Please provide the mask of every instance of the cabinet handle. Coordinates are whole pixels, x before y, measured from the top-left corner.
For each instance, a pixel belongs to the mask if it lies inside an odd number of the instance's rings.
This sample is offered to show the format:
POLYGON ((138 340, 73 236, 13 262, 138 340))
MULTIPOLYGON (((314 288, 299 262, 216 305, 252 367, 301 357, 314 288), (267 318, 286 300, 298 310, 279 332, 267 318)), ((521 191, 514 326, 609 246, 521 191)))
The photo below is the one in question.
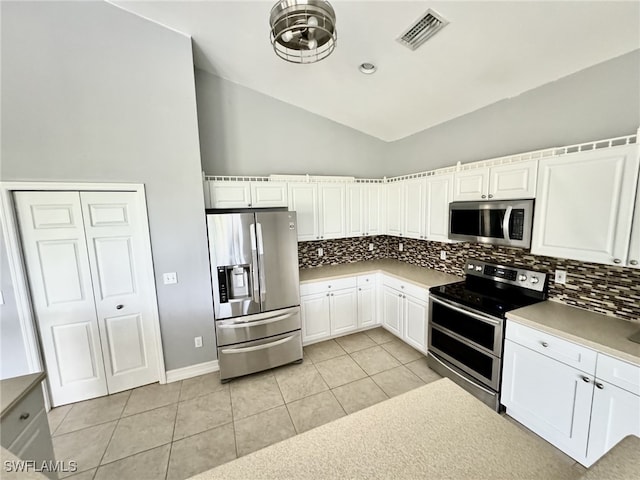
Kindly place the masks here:
POLYGON ((595 386, 599 389, 601 390, 604 389, 604 385, 603 384, 599 382, 595 382, 595 386))
POLYGON ((401 298, 402 296, 402 294, 397 295, 401 298))
POLYGON ((359 291, 362 291, 362 288, 358 288, 359 291))
POLYGON ((621 260, 616 258, 615 260, 614 258, 613 262, 616 264, 620 264, 621 262, 621 260))
POLYGON ((543 341, 542 343, 541 341, 541 345, 545 348, 549 347, 548 346, 548 343, 543 341))
POLYGON ((21 420, 25 420, 29 418, 30 416, 30 414, 28 413, 22 413, 19 418, 21 420))
POLYGON ((120 304, 119 303, 116 307, 116 309, 120 310, 121 309, 122 309, 124 305, 120 304))
POLYGON ((482 199, 486 198, 486 195, 481 195, 481 198, 484 198, 482 199))
POLYGON ((320 236, 321 239, 323 239, 323 236, 320 236))
POLYGON ((331 292, 330 296, 334 296, 333 292, 332 294, 331 292))
POLYGON ((327 298, 330 294, 328 293, 326 294, 327 298))
POLYGON ((405 288, 404 285, 401 285, 401 289, 404 289, 405 288))
POLYGON ((319 236, 316 236, 316 239, 319 239, 319 236))
POLYGON ((250 207, 253 205, 250 203, 248 203, 248 206, 250 207))
POLYGON ((493 196, 494 195, 490 194, 489 193, 488 198, 493 198, 493 196))
POLYGON ((638 265, 638 261, 636 260, 631 260, 630 263, 632 265, 638 265))
POLYGON ((589 383, 591 381, 589 377, 585 376, 581 376, 582 380, 586 383, 589 383))
POLYGON ((406 299, 406 296, 404 295, 401 297, 404 299, 406 299))

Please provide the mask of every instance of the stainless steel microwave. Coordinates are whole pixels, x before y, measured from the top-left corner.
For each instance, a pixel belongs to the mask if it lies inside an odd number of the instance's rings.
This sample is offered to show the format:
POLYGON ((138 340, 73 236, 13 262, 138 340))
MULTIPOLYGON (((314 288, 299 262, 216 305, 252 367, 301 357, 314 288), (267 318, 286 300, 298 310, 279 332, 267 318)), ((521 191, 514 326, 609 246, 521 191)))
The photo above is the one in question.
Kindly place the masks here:
POLYGON ((471 202, 453 202, 449 204, 449 239, 526 248, 530 248, 531 242, 532 224, 534 205, 534 199, 514 200, 471 202))

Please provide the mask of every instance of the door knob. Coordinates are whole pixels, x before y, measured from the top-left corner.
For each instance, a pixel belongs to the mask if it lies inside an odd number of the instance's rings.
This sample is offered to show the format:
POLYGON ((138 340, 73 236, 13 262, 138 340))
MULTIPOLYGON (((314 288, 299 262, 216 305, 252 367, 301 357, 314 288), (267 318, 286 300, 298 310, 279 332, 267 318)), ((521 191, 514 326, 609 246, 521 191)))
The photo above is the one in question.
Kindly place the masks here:
POLYGON ((116 309, 120 310, 121 309, 125 306, 121 304, 118 304, 116 307, 116 309))

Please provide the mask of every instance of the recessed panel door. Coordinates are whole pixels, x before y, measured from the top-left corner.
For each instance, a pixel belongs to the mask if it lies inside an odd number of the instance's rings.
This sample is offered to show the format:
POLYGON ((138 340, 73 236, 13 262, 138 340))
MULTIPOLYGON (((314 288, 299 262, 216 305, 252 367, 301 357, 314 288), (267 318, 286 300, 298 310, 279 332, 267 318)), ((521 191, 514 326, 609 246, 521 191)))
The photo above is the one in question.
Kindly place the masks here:
POLYGON ((151 261, 148 244, 143 229, 147 226, 141 221, 140 208, 135 192, 81 192, 80 196, 84 217, 86 235, 94 289, 94 294, 109 394, 158 381, 158 356, 153 314, 155 295, 150 286, 144 279, 148 277, 151 261))
POLYGON ((15 192, 14 197, 28 275, 33 307, 41 341, 53 406, 79 401, 107 394, 107 388, 87 250, 79 192, 15 192))

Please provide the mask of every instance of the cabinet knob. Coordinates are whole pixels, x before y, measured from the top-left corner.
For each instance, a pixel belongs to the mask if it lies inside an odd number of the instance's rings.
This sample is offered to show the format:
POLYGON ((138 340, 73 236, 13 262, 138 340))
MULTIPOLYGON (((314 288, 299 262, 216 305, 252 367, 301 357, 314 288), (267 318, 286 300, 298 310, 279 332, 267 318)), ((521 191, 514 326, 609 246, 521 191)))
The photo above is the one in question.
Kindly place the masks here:
POLYGON ((402 295, 402 294, 398 294, 398 295, 401 299, 402 295))
POLYGON ((638 265, 638 261, 636 260, 631 260, 630 263, 632 265, 638 265))
POLYGON ((116 307, 116 309, 120 310, 121 309, 125 306, 122 304, 118 304, 116 307))
POLYGON ((494 195, 490 194, 489 193, 488 198, 493 198, 493 196, 494 195))
POLYGON ((332 294, 331 292, 330 296, 334 296, 333 292, 332 294))
POLYGON ((614 258, 613 262, 616 264, 620 264, 621 262, 621 260, 616 258, 615 260, 614 258))
POLYGON ((19 416, 20 421, 21 420, 25 420, 29 418, 30 416, 31 415, 27 412, 23 413, 19 416))
POLYGON ((595 382, 596 389, 597 388, 601 390, 604 389, 604 385, 603 384, 599 382, 595 382))
POLYGON ((323 236, 320 236, 321 239, 323 239, 323 236))
POLYGON ((549 347, 548 346, 548 343, 543 341, 542 343, 541 341, 541 345, 545 348, 549 347))
POLYGON ((362 288, 358 288, 359 291, 362 291, 362 288))
POLYGON ((484 198, 482 199, 486 198, 486 195, 481 195, 481 198, 484 198))
POLYGON ((253 205, 250 203, 248 203, 248 206, 250 207, 253 205))
POLYGON ((404 289, 405 288, 404 285, 401 285, 401 289, 404 289))
POLYGON ((404 299, 407 297, 404 295, 402 295, 402 298, 404 299))
POLYGON ((580 377, 582 378, 582 379, 585 383, 589 383, 591 381, 589 377, 585 376, 580 377))

